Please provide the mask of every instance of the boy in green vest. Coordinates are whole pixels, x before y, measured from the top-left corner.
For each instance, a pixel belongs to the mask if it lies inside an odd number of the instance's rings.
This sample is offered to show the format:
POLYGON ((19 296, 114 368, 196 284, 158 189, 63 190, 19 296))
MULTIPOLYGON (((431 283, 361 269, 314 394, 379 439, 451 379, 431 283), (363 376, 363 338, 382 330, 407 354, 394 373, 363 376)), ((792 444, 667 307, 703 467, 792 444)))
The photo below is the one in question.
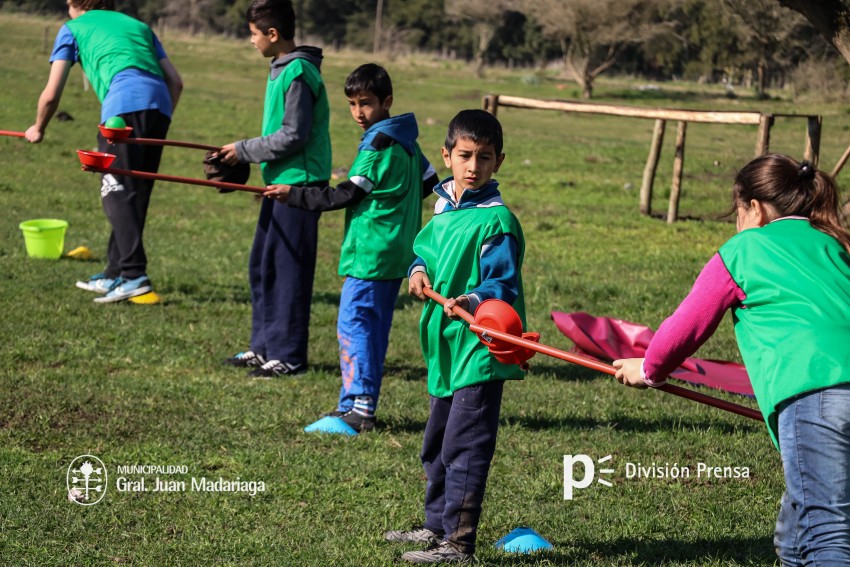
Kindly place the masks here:
POLYGON ((345 227, 338 273, 344 277, 337 328, 339 341, 342 384, 337 409, 328 415, 338 417, 359 433, 373 428, 396 299, 401 283, 413 258, 413 242, 421 226, 421 200, 431 193, 439 179, 417 144, 418 128, 414 115, 410 113, 389 117, 393 100, 391 79, 385 69, 370 62, 360 66, 347 77, 344 88, 352 116, 364 131, 357 156, 349 172, 349 179, 336 187, 327 187, 320 190, 288 185, 274 185, 266 195, 295 207, 311 210, 330 210, 345 208, 345 227))
MULTIPOLYGON (((322 58, 322 49, 308 46, 296 46, 294 40, 295 16, 291 0, 255 0, 246 11, 253 45, 264 56, 272 59, 266 90, 262 136, 225 145, 218 153, 224 164, 260 163, 264 181, 267 185, 281 183, 320 188, 326 186, 331 174, 331 149, 329 133, 329 107, 325 87, 319 70, 322 58)), ((317 248, 319 212, 289 207, 272 199, 263 199, 249 261, 249 275, 252 303, 252 328, 250 348, 226 360, 225 364, 248 369, 250 376, 267 379, 280 376, 301 374, 307 370, 308 327, 317 248)))
POLYGON ((387 541, 431 543, 428 549, 403 553, 402 560, 417 564, 463 562, 473 560, 477 530, 488 473, 495 448, 504 380, 522 379, 525 375, 518 365, 501 364, 452 311, 456 305, 472 313, 482 300, 496 298, 512 304, 526 325, 521 272, 525 245, 520 223, 503 202, 496 181, 491 179, 504 160, 501 126, 495 117, 482 110, 463 110, 451 121, 442 155, 453 176, 434 188, 439 197, 434 216, 415 239, 414 252, 419 256, 409 271, 409 293, 425 301, 424 288, 429 287, 448 299, 444 307, 427 299, 420 322, 421 343, 427 364, 430 413, 425 431, 421 459, 427 476, 424 526, 411 530, 386 532, 387 541))
MULTIPOLYGON (((59 104, 70 69, 79 62, 101 103, 101 123, 118 116, 132 129, 131 137, 165 139, 182 87, 181 77, 166 55, 158 39, 147 25, 127 15, 114 11, 114 0, 67 0, 70 19, 58 32, 50 58, 51 67, 48 81, 39 98, 35 123, 24 133, 30 143, 41 143, 47 127, 59 104)), ((102 176, 101 197, 103 208, 112 228, 107 249, 107 264, 104 271, 76 284, 79 288, 97 293, 96 303, 113 303, 150 292, 152 287, 147 275, 147 258, 143 242, 145 222, 154 181, 106 173, 102 176)), ((116 155, 113 168, 157 173, 163 146, 127 144, 112 145, 102 135, 98 135, 98 150, 116 155)))

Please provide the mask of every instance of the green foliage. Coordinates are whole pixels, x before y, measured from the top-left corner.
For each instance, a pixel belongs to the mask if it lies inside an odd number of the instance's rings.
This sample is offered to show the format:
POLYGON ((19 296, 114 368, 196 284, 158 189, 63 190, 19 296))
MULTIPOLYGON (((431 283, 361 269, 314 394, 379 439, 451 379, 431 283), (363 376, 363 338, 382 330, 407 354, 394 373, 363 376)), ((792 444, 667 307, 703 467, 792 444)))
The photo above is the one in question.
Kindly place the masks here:
MULTIPOLYGON (((766 80, 782 84, 792 71, 810 61, 843 61, 837 51, 798 14, 780 6, 775 0, 698 0, 638 2, 628 13, 621 12, 624 4, 615 2, 612 8, 601 8, 599 2, 537 2, 509 2, 508 10, 492 30, 494 35, 482 58, 487 64, 541 68, 550 62, 563 62, 566 48, 585 50, 591 64, 587 73, 610 56, 609 47, 614 47, 617 57, 608 73, 646 76, 651 79, 674 78, 716 82, 722 79, 750 83, 760 66, 766 80), (543 33, 543 29, 565 18, 575 33, 543 33), (590 32, 574 23, 597 19, 590 32), (645 33, 652 26, 660 28, 665 33, 645 33), (600 37, 616 37, 614 44, 600 37), (569 13, 579 8, 578 17, 569 13)), ((383 0, 380 50, 396 55, 420 52, 440 53, 443 57, 470 60, 477 56, 480 30, 476 28, 490 11, 502 11, 497 2, 482 2, 480 15, 470 19, 452 17, 447 11, 447 0, 383 0)), ((306 42, 341 48, 373 50, 377 0, 293 0, 297 16, 297 37, 306 42)), ((157 26, 159 31, 176 28, 201 33, 217 33, 241 37, 248 36, 244 15, 251 0, 120 0, 118 9, 157 26)), ((41 0, 0 0, 0 10, 66 15, 65 3, 41 0)), ((474 4, 460 1, 458 10, 467 16, 474 4)))
MULTIPOLYGON (((109 229, 100 207, 97 176, 80 171, 74 149, 94 146, 100 106, 74 69, 59 107, 75 119, 51 124, 42 145, 1 137, 0 218, 0 472, 6 496, 0 505, 0 565, 392 565, 403 549, 382 542, 381 533, 421 521, 424 481, 418 455, 428 407, 417 329, 420 305, 402 293, 398 296, 376 432, 351 439, 306 434, 301 429, 335 404, 340 383, 335 326, 341 281, 336 272, 344 215, 335 211, 322 216, 311 324, 310 373, 297 379, 256 382, 219 363, 247 345, 251 315, 246 268, 257 212, 253 197, 185 185, 157 183, 145 232, 152 282, 166 300, 161 306, 97 305, 72 283, 101 269, 109 229), (264 481, 269 488, 256 496, 205 493, 139 494, 109 492, 102 503, 86 508, 67 502, 64 474, 73 458, 88 452, 105 459, 112 475, 118 465, 185 465, 191 476, 264 481), (85 244, 99 257, 94 261, 28 259, 18 223, 47 216, 69 220, 66 250, 85 244)), ((538 355, 525 382, 507 385, 497 451, 490 475, 477 552, 483 565, 772 565, 772 530, 783 485, 780 461, 762 425, 661 393, 625 390, 603 375, 538 355), (751 467, 750 479, 625 479, 624 463, 693 466, 698 462, 751 467), (563 454, 612 455, 612 488, 595 483, 570 502, 562 499, 563 454), (510 557, 493 548, 493 542, 520 525, 529 525, 555 544, 553 553, 510 557)), ((506 160, 498 176, 506 199, 522 222, 528 244, 524 274, 529 328, 542 333, 545 345, 571 347, 550 321, 550 311, 585 311, 657 327, 687 292, 700 267, 734 231, 734 224, 716 218, 728 209, 730 178, 753 152, 756 127, 694 124, 689 127, 681 212, 688 220, 672 225, 638 214, 638 191, 652 129, 652 121, 502 108, 499 115, 506 134, 506 160)), ((447 175, 438 154, 448 121, 459 109, 480 107, 482 94, 498 93, 549 99, 575 96, 575 88, 547 71, 526 82, 527 72, 494 69, 484 81, 472 81, 464 64, 424 56, 383 58, 358 51, 328 52, 323 68, 330 98, 334 168, 350 166, 361 133, 350 117, 341 88, 346 74, 363 62, 377 60, 391 71, 395 88, 394 113, 416 112, 421 146, 441 175, 447 175)), ((169 138, 220 145, 258 134, 267 64, 244 40, 193 37, 169 31, 162 39, 186 86, 169 138)), ((829 168, 847 147, 850 116, 841 104, 798 104, 776 91, 771 101, 726 100, 722 89, 682 82, 643 92, 634 82, 606 79, 596 86, 600 102, 824 115, 821 161, 829 168)), ((31 123, 48 70, 40 43, 46 26, 53 35, 62 22, 0 14, 0 45, 4 53, 0 94, 4 129, 23 130, 31 123)), ((201 178, 201 152, 167 147, 160 172, 201 178)), ((798 156, 806 129, 800 120, 777 118, 770 147, 798 156)), ((652 203, 656 211, 666 210, 673 151, 669 126, 652 203)), ((698 354, 708 358, 739 359, 729 320, 698 354)), ((711 391, 722 398, 751 405, 752 401, 711 391)), ((431 199, 423 206, 423 218, 430 218, 431 199)))

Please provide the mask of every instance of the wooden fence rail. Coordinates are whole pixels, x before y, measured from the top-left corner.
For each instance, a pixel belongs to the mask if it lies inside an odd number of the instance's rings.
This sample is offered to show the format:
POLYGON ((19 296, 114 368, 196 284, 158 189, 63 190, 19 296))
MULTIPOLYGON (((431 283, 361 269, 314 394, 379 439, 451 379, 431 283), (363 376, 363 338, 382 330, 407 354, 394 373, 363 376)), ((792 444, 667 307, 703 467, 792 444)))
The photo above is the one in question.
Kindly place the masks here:
POLYGON ((755 149, 756 156, 769 152, 771 129, 776 118, 806 118, 807 124, 804 157, 816 165, 818 161, 822 120, 821 115, 771 114, 754 111, 707 111, 640 107, 557 100, 543 100, 492 94, 483 97, 482 107, 495 116, 501 106, 507 107, 620 116, 656 120, 649 153, 643 175, 640 196, 640 213, 650 216, 653 188, 667 120, 678 121, 671 193, 666 222, 671 223, 677 220, 683 173, 687 122, 704 123, 758 125, 755 149))

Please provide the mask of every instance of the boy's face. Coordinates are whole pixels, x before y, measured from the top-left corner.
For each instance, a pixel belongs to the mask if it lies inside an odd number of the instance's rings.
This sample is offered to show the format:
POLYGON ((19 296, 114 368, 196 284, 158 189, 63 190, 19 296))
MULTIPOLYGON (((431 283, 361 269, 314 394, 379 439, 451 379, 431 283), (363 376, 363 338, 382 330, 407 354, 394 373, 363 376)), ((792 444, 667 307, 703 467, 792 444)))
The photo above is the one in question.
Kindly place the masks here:
POLYGON ((274 48, 278 36, 276 28, 270 28, 268 34, 264 33, 253 23, 249 23, 249 29, 251 34, 250 39, 251 44, 265 57, 273 57, 276 53, 274 48))
POLYGON ((389 113, 392 103, 392 95, 388 96, 383 102, 379 101, 378 96, 366 90, 365 92, 357 93, 348 98, 351 115, 364 132, 373 125, 389 117, 389 113))
POLYGON ((496 153, 494 146, 488 143, 477 143, 467 138, 459 138, 451 152, 447 151, 445 147, 441 149, 445 165, 451 169, 455 184, 457 195, 466 190, 477 190, 487 183, 498 170, 504 159, 505 155, 496 153))

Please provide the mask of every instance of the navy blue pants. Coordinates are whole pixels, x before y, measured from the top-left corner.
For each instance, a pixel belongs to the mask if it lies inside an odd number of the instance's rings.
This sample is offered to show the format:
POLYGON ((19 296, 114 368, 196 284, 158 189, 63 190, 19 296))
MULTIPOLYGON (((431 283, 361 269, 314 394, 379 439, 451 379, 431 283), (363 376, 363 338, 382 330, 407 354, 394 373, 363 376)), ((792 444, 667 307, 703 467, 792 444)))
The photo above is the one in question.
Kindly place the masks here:
MULTIPOLYGON (((102 207, 112 227, 107 248, 107 265, 104 271, 107 278, 124 277, 131 280, 147 272, 147 260, 143 240, 143 234, 154 181, 105 173, 102 177, 101 192, 102 207)), ((121 144, 109 144, 99 132, 98 137, 98 151, 114 154, 116 158, 110 167, 118 169, 135 170, 156 173, 159 166, 163 147, 155 145, 121 144)), ((121 115, 128 126, 134 128, 131 137, 165 139, 171 120, 157 110, 144 110, 121 115)))
POLYGON ((249 275, 252 304, 252 323, 251 350, 269 360, 278 360, 295 365, 307 365, 308 332, 318 237, 318 223, 321 213, 294 208, 271 199, 263 199, 249 260, 249 275))
POLYGON ((460 389, 451 396, 444 398, 431 397, 429 418, 426 426, 421 457, 427 479, 425 501, 425 527, 444 538, 466 553, 474 553, 476 536, 489 469, 495 449, 504 381, 491 381, 460 389))

